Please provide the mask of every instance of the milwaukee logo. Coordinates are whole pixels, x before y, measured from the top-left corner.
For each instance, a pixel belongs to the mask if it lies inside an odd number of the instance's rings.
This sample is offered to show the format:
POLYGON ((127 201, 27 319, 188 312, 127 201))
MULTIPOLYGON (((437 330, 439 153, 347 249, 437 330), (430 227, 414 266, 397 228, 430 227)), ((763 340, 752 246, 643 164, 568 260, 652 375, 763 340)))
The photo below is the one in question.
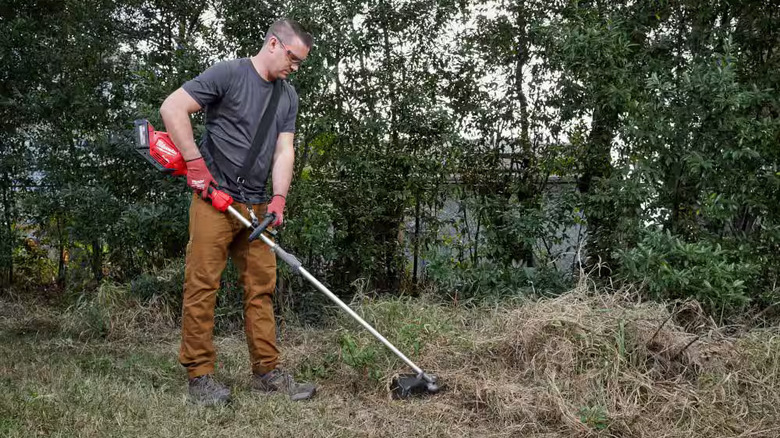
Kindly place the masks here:
POLYGON ((161 152, 168 155, 174 155, 178 152, 166 144, 164 140, 160 139, 158 139, 156 143, 156 146, 160 152, 161 152))

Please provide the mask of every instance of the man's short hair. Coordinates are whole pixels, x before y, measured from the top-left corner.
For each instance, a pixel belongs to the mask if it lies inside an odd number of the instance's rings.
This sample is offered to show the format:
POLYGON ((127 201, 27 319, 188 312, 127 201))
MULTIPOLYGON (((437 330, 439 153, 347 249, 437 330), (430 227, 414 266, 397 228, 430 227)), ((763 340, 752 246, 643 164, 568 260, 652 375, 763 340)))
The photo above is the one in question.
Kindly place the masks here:
POLYGON ((281 39, 283 43, 288 43, 296 37, 300 39, 303 44, 309 49, 311 49, 313 45, 313 37, 295 20, 285 18, 274 22, 270 27, 265 36, 264 44, 267 44, 273 33, 281 39))

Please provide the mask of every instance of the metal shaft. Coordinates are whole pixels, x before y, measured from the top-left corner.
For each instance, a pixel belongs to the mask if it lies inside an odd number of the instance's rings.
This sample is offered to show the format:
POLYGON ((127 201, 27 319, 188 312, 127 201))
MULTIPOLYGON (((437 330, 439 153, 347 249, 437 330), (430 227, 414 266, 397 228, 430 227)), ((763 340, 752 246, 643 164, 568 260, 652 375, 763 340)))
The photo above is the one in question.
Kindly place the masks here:
POLYGON ((232 206, 228 206, 227 211, 232 214, 235 218, 242 222, 247 228, 253 228, 251 221, 245 217, 232 206))
MULTIPOLYGON (((305 278, 330 299, 351 316, 376 338, 407 364, 410 368, 427 381, 433 383, 435 380, 414 363, 347 305, 305 269, 301 267, 297 270, 305 278)), ((245 225, 249 228, 252 228, 252 223, 230 205, 227 210, 245 225)), ((268 245, 272 251, 276 251, 279 246, 269 238, 262 233, 260 237, 264 243, 268 245)))

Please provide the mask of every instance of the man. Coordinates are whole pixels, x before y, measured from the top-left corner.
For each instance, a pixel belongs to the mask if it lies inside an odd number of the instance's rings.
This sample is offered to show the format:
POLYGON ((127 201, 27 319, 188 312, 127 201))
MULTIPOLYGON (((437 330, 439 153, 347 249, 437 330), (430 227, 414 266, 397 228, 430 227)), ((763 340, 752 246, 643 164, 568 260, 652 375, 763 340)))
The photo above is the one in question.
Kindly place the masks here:
POLYGON ((253 57, 217 63, 167 97, 159 109, 167 131, 187 162, 187 183, 195 192, 191 200, 183 302, 182 337, 179 361, 188 370, 190 399, 206 405, 227 403, 230 399, 230 390, 214 379, 215 348, 212 342, 216 293, 229 254, 237 267, 244 290, 245 331, 250 355, 252 372, 252 389, 264 392, 285 392, 294 400, 308 399, 314 395, 315 385, 296 383, 289 374, 279 368, 272 300, 276 279, 276 259, 269 247, 260 241, 248 242, 249 230, 232 216, 216 211, 207 200, 209 186, 217 186, 238 201, 233 205, 245 215, 249 214, 248 205, 260 219, 268 212, 277 214, 273 226, 282 225, 286 198, 292 177, 294 157, 293 142, 298 105, 298 94, 284 79, 297 70, 308 55, 313 43, 312 37, 296 21, 285 19, 273 23, 267 33, 262 49, 253 57), (265 108, 269 105, 274 86, 279 85, 277 109, 267 132, 257 132, 266 138, 249 172, 240 177, 265 108), (199 146, 195 144, 189 115, 205 108, 206 132, 199 146), (270 172, 272 176, 273 197, 267 197, 265 186, 270 172))

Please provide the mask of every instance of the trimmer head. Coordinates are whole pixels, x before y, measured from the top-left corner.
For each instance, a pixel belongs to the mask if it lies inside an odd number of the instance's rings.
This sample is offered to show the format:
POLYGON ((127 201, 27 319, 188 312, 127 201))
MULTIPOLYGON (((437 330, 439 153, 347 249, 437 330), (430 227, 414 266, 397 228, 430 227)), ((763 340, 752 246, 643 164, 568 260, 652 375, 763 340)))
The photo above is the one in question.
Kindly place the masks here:
POLYGON ((404 399, 416 396, 422 396, 435 394, 439 392, 441 388, 435 376, 430 376, 426 374, 400 374, 393 377, 389 387, 391 395, 393 399, 404 399))

